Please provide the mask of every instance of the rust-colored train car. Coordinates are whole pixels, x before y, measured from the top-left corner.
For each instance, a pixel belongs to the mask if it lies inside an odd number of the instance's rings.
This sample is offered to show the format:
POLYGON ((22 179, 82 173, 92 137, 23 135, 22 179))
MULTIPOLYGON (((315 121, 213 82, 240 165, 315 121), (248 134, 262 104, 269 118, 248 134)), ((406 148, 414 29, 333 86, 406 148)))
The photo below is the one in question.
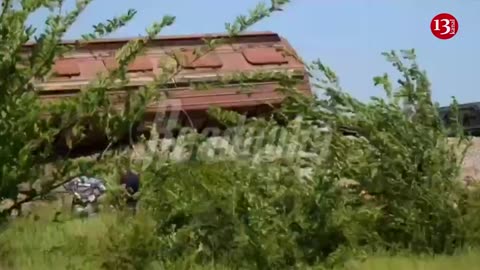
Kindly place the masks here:
MULTIPOLYGON (((173 65, 178 69, 167 85, 167 92, 168 99, 151 105, 147 109, 146 121, 153 121, 157 112, 173 111, 180 112, 178 121, 184 121, 181 125, 194 125, 197 129, 210 125, 205 112, 211 105, 238 111, 252 116, 268 112, 274 106, 280 104, 283 98, 276 90, 279 82, 274 79, 258 82, 249 82, 249 91, 242 91, 239 82, 233 81, 219 87, 200 91, 192 86, 192 82, 199 83, 217 81, 227 76, 239 73, 266 72, 279 72, 286 71, 302 80, 298 88, 307 95, 312 94, 304 64, 298 58, 294 50, 287 40, 272 32, 257 32, 242 34, 196 59, 193 55, 194 50, 205 45, 205 39, 218 38, 227 38, 227 36, 219 34, 180 36, 168 36, 155 39, 148 44, 146 52, 134 60, 128 67, 128 74, 130 81, 128 88, 133 89, 146 85, 162 72, 162 67, 173 65), (180 55, 184 61, 180 61, 180 66, 172 59, 172 55, 180 55)), ((115 52, 129 41, 129 39, 93 40, 60 59, 54 64, 54 74, 47 81, 37 84, 41 89, 38 94, 46 103, 75 95, 99 73, 107 71, 115 66, 114 59, 115 52)), ((125 91, 111 91, 112 98, 120 98, 125 91)), ((75 44, 75 41, 66 41, 65 44, 75 44)), ((33 45, 26 45, 27 48, 33 45)))

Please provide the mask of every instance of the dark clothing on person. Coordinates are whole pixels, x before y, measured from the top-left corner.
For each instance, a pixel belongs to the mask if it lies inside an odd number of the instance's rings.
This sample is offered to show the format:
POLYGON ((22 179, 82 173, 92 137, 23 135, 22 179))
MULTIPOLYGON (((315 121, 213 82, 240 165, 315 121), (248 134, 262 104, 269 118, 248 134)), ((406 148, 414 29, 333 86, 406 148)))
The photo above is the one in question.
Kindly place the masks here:
POLYGON ((131 209, 135 214, 136 211, 137 199, 132 196, 139 191, 140 185, 140 177, 136 174, 131 171, 128 171, 122 178, 121 180, 124 185, 126 190, 128 194, 126 197, 126 203, 127 207, 131 209))
POLYGON ((126 188, 130 195, 132 195, 139 191, 140 183, 140 179, 138 175, 130 171, 128 171, 122 178, 122 184, 125 184, 125 188, 126 188))

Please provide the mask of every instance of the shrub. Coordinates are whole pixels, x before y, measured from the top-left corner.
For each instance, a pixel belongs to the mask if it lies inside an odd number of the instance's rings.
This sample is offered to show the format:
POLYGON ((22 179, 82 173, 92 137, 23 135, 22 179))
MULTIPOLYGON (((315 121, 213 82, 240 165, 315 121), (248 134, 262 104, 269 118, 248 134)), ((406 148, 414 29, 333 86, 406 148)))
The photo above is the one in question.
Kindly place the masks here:
MULTIPOLYGON (((393 91, 387 75, 375 79, 376 84, 384 84, 389 100, 373 98, 372 102, 362 103, 342 92, 333 73, 320 63, 316 64, 327 78, 329 85, 316 85, 325 89, 329 98, 325 100, 308 99, 290 92, 291 102, 279 111, 279 119, 287 120, 287 126, 273 120, 253 120, 241 128, 262 131, 260 147, 244 159, 239 155, 219 155, 213 160, 155 165, 146 169, 149 195, 143 200, 159 223, 159 234, 171 239, 164 250, 167 258, 195 255, 197 261, 241 260, 243 264, 253 263, 260 268, 284 267, 327 260, 333 263, 344 260, 344 254, 361 249, 410 250, 414 252, 452 253, 468 241, 463 213, 467 208, 462 187, 457 177, 463 154, 447 141, 447 131, 440 122, 436 107, 431 100, 428 80, 415 62, 413 52, 404 52, 403 57, 412 61, 411 65, 405 66, 396 53, 385 54, 404 76, 397 91, 393 91), (326 126, 329 140, 319 140, 317 132, 308 132, 303 138, 309 152, 296 152, 295 158, 265 150, 286 147, 299 142, 299 133, 326 126), (290 130, 289 140, 281 142, 272 140, 270 135, 294 123, 301 123, 302 129, 290 130), (345 190, 340 184, 348 178, 356 185, 345 190), (298 175, 300 170, 311 170, 310 176, 305 178, 298 175), (345 136, 345 130, 353 132, 355 136, 345 136), (309 158, 298 158, 310 152, 309 158)), ((256 140, 247 136, 242 142, 256 140)), ((460 136, 459 146, 467 139, 460 136)), ((202 152, 194 152, 201 157, 202 152)))
MULTIPOLYGON (((309 70, 316 81, 313 87, 324 90, 326 99, 318 99, 302 96, 296 92, 294 79, 283 76, 279 90, 287 94, 287 102, 272 118, 246 120, 234 113, 213 109, 209 112, 229 128, 230 133, 220 138, 206 138, 194 131, 174 141, 173 156, 155 136, 143 143, 147 150, 142 159, 133 161, 145 182, 141 214, 133 219, 121 213, 103 215, 97 219, 56 222, 27 220, 7 223, 0 235, 0 255, 2 266, 14 268, 50 268, 55 265, 62 269, 146 269, 219 265, 232 268, 267 269, 336 266, 345 262, 352 256, 375 250, 450 253, 466 244, 478 243, 478 223, 475 208, 476 196, 462 189, 457 178, 464 152, 457 149, 466 139, 461 135, 457 145, 448 144, 447 137, 451 132, 443 127, 431 98, 430 85, 425 73, 417 66, 414 53, 405 51, 400 56, 394 52, 384 54, 402 76, 396 90, 387 75, 374 78, 374 84, 383 86, 387 99, 374 98, 365 104, 342 92, 337 76, 319 61, 309 70)), ((59 158, 53 146, 54 141, 63 136, 69 149, 79 144, 87 132, 84 122, 91 122, 104 133, 111 145, 119 141, 143 115, 145 104, 155 98, 153 91, 166 82, 166 78, 159 78, 126 101, 124 111, 114 111, 106 94, 109 89, 122 87, 127 81, 124 68, 161 29, 173 23, 174 17, 166 16, 149 30, 146 38, 132 41, 119 51, 119 69, 97 79, 79 97, 53 105, 40 104, 33 79, 48 77, 54 59, 72 48, 58 45, 61 37, 90 1, 80 1, 74 10, 64 16, 52 15, 47 22, 47 29, 38 39, 38 43, 26 62, 21 51, 23 44, 34 36, 34 30, 24 25, 29 14, 43 7, 51 7, 63 1, 52 0, 21 1, 19 8, 11 1, 5 1, 0 19, 0 69, 4 75, 0 81, 0 199, 17 199, 19 182, 41 180, 42 186, 26 199, 46 194, 71 176, 89 169, 110 180, 118 176, 118 165, 131 162, 132 148, 124 151, 104 151, 99 160, 59 158)), ((232 37, 278 9, 260 5, 247 16, 240 16, 226 28, 232 37)), ((133 18, 135 11, 128 11, 125 15, 95 26, 94 32, 83 37, 89 39, 107 35, 133 18)), ((455 132, 460 130, 458 123, 452 127, 455 132)), ((280 5, 289 1, 272 1, 280 5)))
MULTIPOLYGON (((134 219, 122 216, 98 220, 103 225, 97 230, 96 245, 90 237, 76 235, 58 224, 63 236, 50 245, 44 244, 35 248, 52 254, 52 249, 74 261, 89 260, 91 264, 108 269, 151 269, 169 267, 212 266, 253 269, 299 268, 341 265, 355 256, 378 250, 443 253, 450 253, 466 244, 476 244, 478 227, 472 207, 475 197, 460 186, 457 175, 462 155, 455 146, 447 142, 446 131, 439 121, 435 107, 429 99, 426 78, 415 65, 405 71, 406 81, 415 79, 423 88, 418 87, 410 102, 417 110, 409 115, 393 96, 389 102, 378 99, 363 104, 331 86, 326 87, 329 99, 323 100, 310 99, 290 92, 288 101, 273 119, 252 119, 242 126, 233 126, 233 131, 244 130, 246 137, 206 140, 194 132, 177 140, 172 150, 184 152, 186 159, 172 159, 168 152, 154 150, 161 144, 155 136, 145 143, 150 146, 143 159, 136 160, 133 165, 141 171, 144 184, 141 200, 142 214, 134 219), (346 130, 356 135, 345 135, 346 130)), ((95 168, 112 177, 111 168, 129 158, 128 150, 120 155, 109 155, 95 168)), ((7 264, 15 265, 14 257, 21 257, 25 249, 25 241, 18 241, 19 246, 6 245, 2 253, 7 264)), ((231 124, 240 119, 233 114, 215 111, 217 118, 228 118, 231 124)), ((22 229, 14 226, 3 232, 5 242, 22 229)), ((329 70, 319 63, 319 67, 336 88, 335 78, 329 70)), ((404 82, 399 94, 410 88, 404 82)), ((35 231, 36 238, 48 236, 35 231)), ((283 91, 292 91, 286 82, 283 91)), ((44 226, 33 223, 25 228, 44 226)), ((395 54, 390 54, 397 66, 402 65, 395 61, 395 54)), ((387 82, 375 79, 388 86, 387 82)))

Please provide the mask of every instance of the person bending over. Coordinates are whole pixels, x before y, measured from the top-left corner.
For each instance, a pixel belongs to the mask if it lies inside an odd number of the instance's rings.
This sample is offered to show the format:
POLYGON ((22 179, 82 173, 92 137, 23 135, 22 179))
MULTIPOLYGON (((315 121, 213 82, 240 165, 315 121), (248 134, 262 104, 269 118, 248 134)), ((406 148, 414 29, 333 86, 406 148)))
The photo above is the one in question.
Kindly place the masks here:
POLYGON ((139 175, 135 173, 130 170, 129 170, 122 176, 121 181, 121 183, 126 192, 125 191, 125 196, 126 206, 130 209, 135 213, 136 211, 140 186, 140 179, 139 175))

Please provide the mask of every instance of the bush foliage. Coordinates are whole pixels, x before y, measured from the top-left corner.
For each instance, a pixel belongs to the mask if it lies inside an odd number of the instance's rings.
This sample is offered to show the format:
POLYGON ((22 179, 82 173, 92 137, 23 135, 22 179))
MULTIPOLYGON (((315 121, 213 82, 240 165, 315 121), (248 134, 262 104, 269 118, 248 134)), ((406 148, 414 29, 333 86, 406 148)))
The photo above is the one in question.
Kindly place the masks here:
MULTIPOLYGON (((281 90, 288 99, 270 118, 249 119, 214 107, 209 113, 227 128, 217 137, 207 137, 201 132, 187 129, 176 139, 160 139, 155 126, 149 139, 144 138, 135 147, 106 151, 96 160, 59 157, 55 147, 61 137, 70 149, 81 142, 89 132, 100 130, 112 145, 119 141, 141 119, 146 103, 164 96, 156 90, 178 71, 167 73, 128 98, 124 110, 114 111, 107 95, 109 90, 121 88, 129 81, 124 72, 127 64, 145 48, 145 44, 174 22, 174 17, 167 16, 147 30, 146 38, 130 41, 118 54, 119 69, 95 79, 77 98, 51 105, 40 103, 34 83, 48 78, 54 59, 74 48, 60 45, 61 37, 90 1, 78 1, 75 9, 64 15, 53 12, 46 22, 47 30, 37 37, 33 53, 25 57, 21 46, 34 37, 34 29, 26 26, 27 17, 39 8, 48 7, 55 11, 62 2, 55 0, 34 0, 29 1, 4 1, 0 23, 0 68, 5 74, 0 80, 0 198, 16 200, 19 183, 40 181, 41 185, 27 199, 46 194, 71 176, 89 170, 108 180, 112 191, 108 202, 116 202, 117 180, 123 165, 132 166, 141 173, 143 183, 139 215, 132 217, 120 211, 105 211, 100 217, 89 220, 49 220, 50 214, 42 214, 47 219, 6 221, 0 236, 0 267, 16 269, 166 269, 214 268, 251 269, 315 268, 339 266, 358 256, 377 251, 451 254, 458 249, 477 244, 479 223, 476 217, 476 193, 469 192, 458 181, 459 170, 468 141, 461 133, 459 124, 452 127, 459 137, 456 144, 449 143, 447 135, 452 132, 443 126, 431 97, 430 82, 416 62, 414 51, 389 52, 383 55, 400 72, 401 78, 394 86, 387 74, 374 78, 374 84, 383 87, 387 98, 372 98, 368 103, 356 100, 341 89, 336 74, 318 60, 308 67, 313 86, 326 94, 324 99, 307 97, 296 92, 296 81, 287 75, 281 75, 281 90)), ((232 37, 278 10, 260 3, 254 10, 225 26, 232 37)), ((92 33, 84 35, 84 40, 106 36, 125 24, 134 17, 136 11, 130 10, 126 14, 95 26, 92 33)), ((207 43, 209 49, 228 40, 214 40, 207 43)), ((278 6, 289 1, 273 1, 278 6)))

